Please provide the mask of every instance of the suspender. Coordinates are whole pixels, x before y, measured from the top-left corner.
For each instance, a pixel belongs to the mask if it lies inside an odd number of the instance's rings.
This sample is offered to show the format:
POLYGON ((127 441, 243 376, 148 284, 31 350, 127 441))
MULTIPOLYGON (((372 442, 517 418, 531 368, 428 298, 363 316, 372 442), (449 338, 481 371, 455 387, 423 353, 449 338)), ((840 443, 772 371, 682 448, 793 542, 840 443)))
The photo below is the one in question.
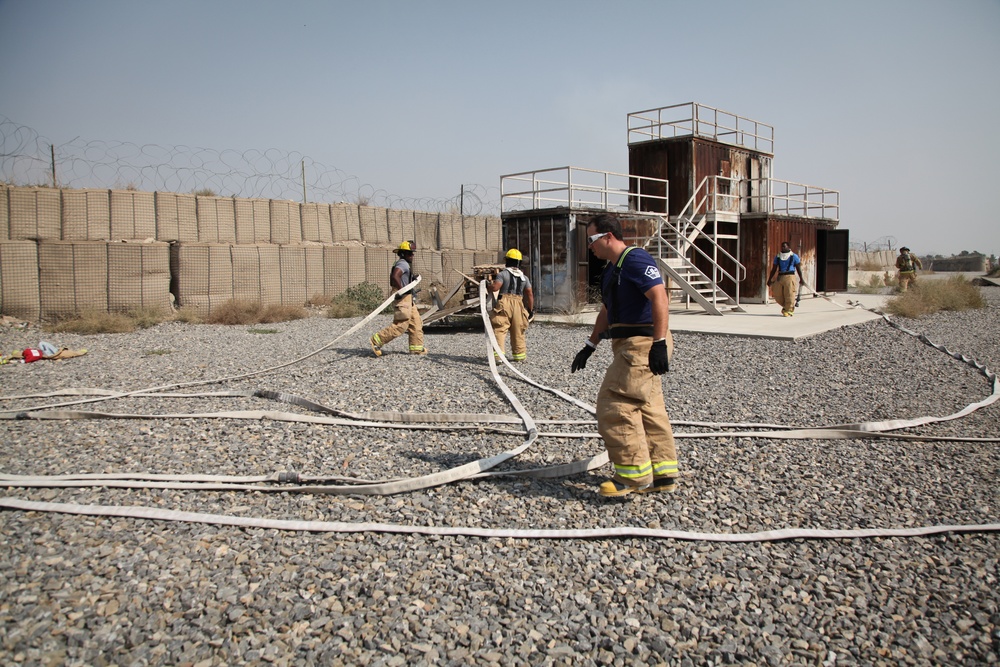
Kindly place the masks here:
POLYGON ((508 294, 512 294, 516 296, 522 296, 524 288, 526 285, 527 279, 525 275, 517 276, 507 268, 504 269, 510 278, 506 291, 501 290, 501 295, 508 294))
POLYGON ((609 299, 611 303, 611 322, 616 324, 619 320, 618 315, 618 289, 620 285, 622 266, 626 257, 631 251, 635 249, 635 246, 630 246, 624 250, 617 261, 613 270, 611 284, 609 285, 610 291, 609 299))

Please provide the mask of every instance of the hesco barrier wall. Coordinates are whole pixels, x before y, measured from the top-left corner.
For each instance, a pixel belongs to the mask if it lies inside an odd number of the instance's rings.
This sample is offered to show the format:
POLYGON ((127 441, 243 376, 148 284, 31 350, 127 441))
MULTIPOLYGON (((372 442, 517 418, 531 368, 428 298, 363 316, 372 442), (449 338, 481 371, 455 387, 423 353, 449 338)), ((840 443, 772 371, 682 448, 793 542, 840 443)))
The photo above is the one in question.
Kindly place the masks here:
POLYGON ((437 283, 449 289, 476 265, 502 262, 501 223, 499 217, 444 214, 337 203, 329 204, 100 189, 62 190, 49 188, 0 186, 0 313, 31 321, 67 316, 90 310, 114 312, 187 306, 203 317, 228 300, 239 299, 265 304, 303 305, 318 295, 332 297, 361 282, 373 282, 389 295, 388 272, 395 259, 394 250, 404 240, 416 241, 415 269, 428 287, 437 283))

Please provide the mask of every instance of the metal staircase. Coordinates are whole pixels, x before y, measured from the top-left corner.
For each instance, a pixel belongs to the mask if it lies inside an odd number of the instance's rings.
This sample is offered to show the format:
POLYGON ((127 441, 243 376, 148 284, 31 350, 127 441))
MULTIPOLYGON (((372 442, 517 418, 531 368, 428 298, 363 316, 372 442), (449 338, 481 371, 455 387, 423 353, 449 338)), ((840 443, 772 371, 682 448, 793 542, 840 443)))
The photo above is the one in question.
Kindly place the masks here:
POLYGON ((733 255, 720 245, 719 240, 733 239, 738 243, 738 213, 730 214, 725 212, 732 208, 730 199, 736 199, 729 192, 728 182, 725 188, 719 188, 719 177, 704 178, 682 211, 672 222, 667 215, 652 214, 658 222, 656 231, 641 244, 655 258, 664 273, 670 277, 673 284, 683 292, 685 298, 695 302, 709 314, 721 315, 725 312, 744 312, 739 303, 739 283, 746 275, 746 269, 733 255), (735 285, 735 295, 728 294, 718 286, 726 278, 735 285), (695 262, 708 267, 708 275, 695 262), (708 214, 700 211, 712 211, 711 221, 708 214))

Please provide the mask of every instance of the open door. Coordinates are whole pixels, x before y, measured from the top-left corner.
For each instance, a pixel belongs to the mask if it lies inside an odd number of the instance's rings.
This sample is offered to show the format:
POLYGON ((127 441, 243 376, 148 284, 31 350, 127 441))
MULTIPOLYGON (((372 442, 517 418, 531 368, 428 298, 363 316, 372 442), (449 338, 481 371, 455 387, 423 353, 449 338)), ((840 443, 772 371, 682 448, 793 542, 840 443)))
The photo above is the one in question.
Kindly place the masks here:
POLYGON ((849 230, 817 230, 817 282, 816 289, 820 292, 846 292, 848 288, 849 244, 849 230))

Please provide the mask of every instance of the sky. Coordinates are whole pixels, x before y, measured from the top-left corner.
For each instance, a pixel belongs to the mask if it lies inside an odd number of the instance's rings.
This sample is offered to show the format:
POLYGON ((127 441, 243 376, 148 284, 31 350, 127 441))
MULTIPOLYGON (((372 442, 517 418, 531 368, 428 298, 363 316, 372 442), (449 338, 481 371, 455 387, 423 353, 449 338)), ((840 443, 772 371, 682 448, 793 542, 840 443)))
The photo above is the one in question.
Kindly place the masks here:
POLYGON ((1000 254, 993 173, 1000 150, 1000 0, 772 0, 707 2, 574 0, 275 1, 243 0, 0 0, 0 116, 54 144, 111 143, 298 155, 333 171, 346 192, 377 192, 404 200, 449 199, 463 189, 497 199, 503 174, 565 166, 628 173, 627 114, 691 101, 774 126, 773 178, 840 191, 840 223, 855 244, 891 239, 921 254, 954 254, 964 250, 1000 254))

